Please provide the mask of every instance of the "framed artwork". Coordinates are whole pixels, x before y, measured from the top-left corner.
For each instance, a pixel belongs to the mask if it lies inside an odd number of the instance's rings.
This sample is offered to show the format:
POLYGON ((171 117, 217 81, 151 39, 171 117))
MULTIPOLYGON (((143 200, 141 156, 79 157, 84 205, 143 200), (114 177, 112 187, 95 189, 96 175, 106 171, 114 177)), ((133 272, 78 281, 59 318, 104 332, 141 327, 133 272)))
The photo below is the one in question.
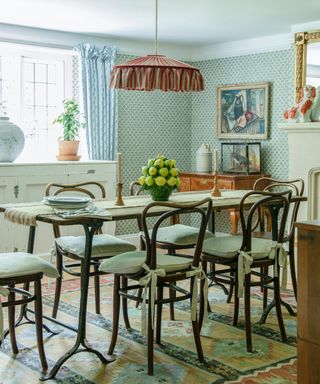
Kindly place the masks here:
POLYGON ((219 139, 268 139, 268 82, 264 83, 245 84, 223 86, 217 87, 217 135, 219 139))

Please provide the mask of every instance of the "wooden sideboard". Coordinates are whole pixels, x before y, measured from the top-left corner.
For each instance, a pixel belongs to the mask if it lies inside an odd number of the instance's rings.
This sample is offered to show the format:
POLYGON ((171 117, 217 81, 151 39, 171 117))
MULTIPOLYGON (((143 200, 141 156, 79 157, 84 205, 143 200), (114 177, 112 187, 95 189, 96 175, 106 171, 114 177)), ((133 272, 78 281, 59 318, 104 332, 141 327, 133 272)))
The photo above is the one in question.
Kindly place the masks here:
MULTIPOLYGON (((206 190, 211 190, 214 186, 214 177, 212 173, 186 172, 179 173, 180 181, 179 191, 183 192, 187 191, 206 190)), ((269 176, 271 175, 256 174, 252 175, 238 174, 219 174, 218 177, 218 185, 219 189, 245 190, 249 190, 253 188, 254 182, 258 179, 264 176, 269 176)), ((233 209, 229 211, 231 224, 231 233, 233 234, 237 233, 237 230, 239 218, 238 211, 233 209)))
POLYGON ((319 362, 320 350, 320 266, 319 258, 320 248, 320 220, 315 220, 298 223, 296 225, 298 232, 298 298, 297 296, 298 308, 297 318, 298 326, 298 384, 316 384, 320 383, 320 366, 319 362))

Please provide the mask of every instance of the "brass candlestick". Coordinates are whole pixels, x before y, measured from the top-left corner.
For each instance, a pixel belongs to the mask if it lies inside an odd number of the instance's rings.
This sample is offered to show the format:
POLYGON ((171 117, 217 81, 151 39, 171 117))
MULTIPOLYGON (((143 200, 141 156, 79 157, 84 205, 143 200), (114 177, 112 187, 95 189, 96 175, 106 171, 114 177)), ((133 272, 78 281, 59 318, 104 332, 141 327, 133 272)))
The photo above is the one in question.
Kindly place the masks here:
POLYGON ((122 183, 118 183, 117 186, 117 199, 115 205, 121 206, 125 205, 124 204, 122 197, 122 191, 123 185, 122 183))
POLYGON ((214 172, 214 187, 211 192, 211 196, 214 197, 220 197, 221 195, 221 193, 218 186, 218 172, 216 169, 214 172))

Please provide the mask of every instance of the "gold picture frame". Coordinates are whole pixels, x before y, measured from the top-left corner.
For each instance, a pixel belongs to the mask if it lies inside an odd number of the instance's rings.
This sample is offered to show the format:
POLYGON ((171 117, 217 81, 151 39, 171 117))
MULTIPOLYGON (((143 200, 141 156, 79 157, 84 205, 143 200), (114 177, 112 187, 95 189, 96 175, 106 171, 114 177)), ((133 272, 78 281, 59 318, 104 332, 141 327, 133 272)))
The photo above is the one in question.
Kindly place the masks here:
POLYGON ((295 99, 297 102, 300 96, 300 92, 304 85, 306 85, 306 80, 307 58, 307 49, 309 44, 320 42, 320 31, 310 31, 308 32, 299 32, 295 34, 294 45, 295 43, 295 99))
POLYGON ((221 86, 217 87, 217 135, 218 139, 225 139, 264 140, 268 138, 268 122, 269 82, 255 83, 221 86))

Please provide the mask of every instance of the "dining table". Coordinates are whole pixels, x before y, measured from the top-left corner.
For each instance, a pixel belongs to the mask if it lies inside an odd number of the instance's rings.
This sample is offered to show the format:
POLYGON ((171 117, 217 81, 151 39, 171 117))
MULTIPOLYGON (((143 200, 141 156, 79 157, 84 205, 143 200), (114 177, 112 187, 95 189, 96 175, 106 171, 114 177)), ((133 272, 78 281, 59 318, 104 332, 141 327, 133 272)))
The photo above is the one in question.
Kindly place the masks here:
MULTIPOLYGON (((103 364, 107 364, 115 359, 104 354, 90 346, 86 338, 86 320, 89 280, 92 240, 94 235, 102 226, 104 222, 129 220, 130 219, 137 219, 138 228, 141 228, 140 221, 141 215, 144 209, 152 201, 149 195, 139 195, 137 196, 123 196, 123 205, 117 205, 117 200, 102 199, 93 201, 95 210, 76 214, 65 215, 58 210, 41 202, 10 204, 0 204, 0 212, 4 213, 6 219, 12 222, 29 226, 29 234, 27 252, 33 253, 36 230, 38 222, 42 222, 57 226, 82 225, 86 237, 84 258, 81 269, 81 290, 78 323, 78 327, 75 329, 48 316, 43 316, 49 320, 76 331, 76 339, 73 346, 61 356, 48 373, 42 376, 40 380, 54 379, 59 370, 66 361, 76 353, 84 351, 91 352, 97 355, 103 364)), ((212 218, 210 222, 210 228, 214 233, 214 220, 216 212, 238 207, 242 198, 249 190, 221 190, 221 197, 212 197, 212 218)), ((211 191, 195 191, 193 192, 179 192, 172 195, 169 200, 174 203, 190 203, 197 202, 211 195, 211 191)), ((162 206, 154 206, 149 216, 158 216, 171 208, 162 206)), ((262 197, 253 195, 248 200, 246 204, 248 208, 262 197)), ((31 310, 23 306, 18 322, 24 317, 31 321, 27 317, 27 312, 31 310)), ((305 196, 300 198, 302 202, 306 200, 305 196)))

